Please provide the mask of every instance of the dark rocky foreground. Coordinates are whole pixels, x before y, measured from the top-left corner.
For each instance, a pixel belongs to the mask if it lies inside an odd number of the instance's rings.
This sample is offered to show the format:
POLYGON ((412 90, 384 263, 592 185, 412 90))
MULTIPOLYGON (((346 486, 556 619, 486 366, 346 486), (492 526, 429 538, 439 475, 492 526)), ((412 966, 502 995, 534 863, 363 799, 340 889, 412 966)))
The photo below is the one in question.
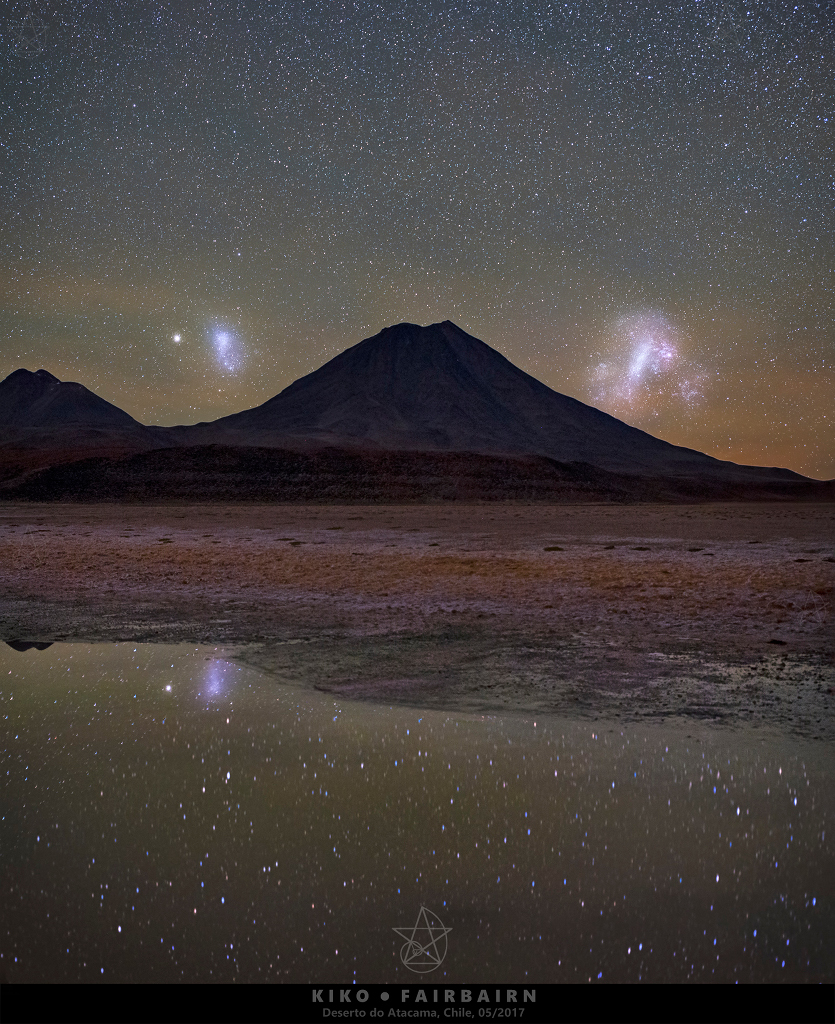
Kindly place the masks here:
POLYGON ((124 457, 95 457, 42 469, 0 485, 0 499, 44 502, 154 502, 159 501, 377 503, 457 501, 634 502, 775 501, 835 501, 835 482, 765 480, 761 482, 655 477, 613 473, 581 462, 563 463, 545 457, 446 452, 384 451, 338 448, 303 451, 266 447, 208 445, 178 449, 166 448, 124 457))

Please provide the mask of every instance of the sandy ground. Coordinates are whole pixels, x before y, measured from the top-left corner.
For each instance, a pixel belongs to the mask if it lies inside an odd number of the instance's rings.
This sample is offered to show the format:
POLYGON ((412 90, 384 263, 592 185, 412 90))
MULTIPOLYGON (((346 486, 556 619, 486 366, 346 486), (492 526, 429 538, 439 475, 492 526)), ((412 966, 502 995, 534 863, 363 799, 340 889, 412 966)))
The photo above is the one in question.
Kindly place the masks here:
POLYGON ((557 506, 503 504, 468 506, 0 506, 0 637, 5 639, 191 641, 239 645, 238 657, 288 683, 315 687, 343 696, 490 712, 497 710, 634 718, 680 716, 777 728, 829 740, 835 733, 835 505, 557 506))

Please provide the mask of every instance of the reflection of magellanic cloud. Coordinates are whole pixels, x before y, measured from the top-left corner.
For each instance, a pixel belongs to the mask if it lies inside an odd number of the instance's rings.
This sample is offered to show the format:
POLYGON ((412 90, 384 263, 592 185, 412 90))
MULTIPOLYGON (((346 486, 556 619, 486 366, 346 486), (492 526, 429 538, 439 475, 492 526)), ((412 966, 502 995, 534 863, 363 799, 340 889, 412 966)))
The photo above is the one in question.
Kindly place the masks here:
POLYGON ((615 415, 641 419, 658 415, 663 411, 684 410, 698 403, 702 399, 703 370, 686 356, 687 337, 680 327, 659 310, 644 310, 620 316, 608 325, 603 340, 603 358, 591 372, 592 393, 595 403, 615 415))
POLYGON ((226 661, 214 659, 206 663, 205 668, 202 687, 198 695, 207 700, 220 700, 230 695, 234 687, 240 667, 226 661))

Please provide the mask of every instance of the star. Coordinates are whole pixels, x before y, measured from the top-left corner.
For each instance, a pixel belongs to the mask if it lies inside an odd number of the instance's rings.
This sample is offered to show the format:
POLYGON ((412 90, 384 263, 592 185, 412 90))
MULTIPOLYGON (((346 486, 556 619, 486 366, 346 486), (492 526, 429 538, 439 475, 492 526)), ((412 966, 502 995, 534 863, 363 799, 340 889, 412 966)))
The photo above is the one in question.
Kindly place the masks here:
POLYGON ((452 320, 552 388, 676 443, 746 464, 782 465, 826 479, 835 476, 835 436, 831 428, 835 309, 827 244, 835 226, 831 145, 835 117, 831 4, 733 4, 712 0, 670 6, 659 19, 643 4, 521 4, 300 4, 289 20, 268 4, 170 5, 125 1, 112 25, 107 4, 87 5, 77 20, 53 5, 23 4, 6 25, 4 99, 0 114, 11 217, 0 242, 0 380, 20 367, 48 365, 67 380, 80 365, 147 423, 210 420, 261 404, 341 351, 395 323, 452 320), (76 154, 95 153, 96 178, 79 171, 76 154))

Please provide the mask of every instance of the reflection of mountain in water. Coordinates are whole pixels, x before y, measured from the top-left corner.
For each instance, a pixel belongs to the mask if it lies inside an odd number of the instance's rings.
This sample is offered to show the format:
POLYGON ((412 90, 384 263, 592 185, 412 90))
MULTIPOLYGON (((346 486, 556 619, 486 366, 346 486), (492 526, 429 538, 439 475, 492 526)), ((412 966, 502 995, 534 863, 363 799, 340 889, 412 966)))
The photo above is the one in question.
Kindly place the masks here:
POLYGON ((52 646, 52 642, 27 641, 17 640, 9 640, 5 643, 13 649, 17 651, 24 652, 31 649, 44 650, 52 646))

